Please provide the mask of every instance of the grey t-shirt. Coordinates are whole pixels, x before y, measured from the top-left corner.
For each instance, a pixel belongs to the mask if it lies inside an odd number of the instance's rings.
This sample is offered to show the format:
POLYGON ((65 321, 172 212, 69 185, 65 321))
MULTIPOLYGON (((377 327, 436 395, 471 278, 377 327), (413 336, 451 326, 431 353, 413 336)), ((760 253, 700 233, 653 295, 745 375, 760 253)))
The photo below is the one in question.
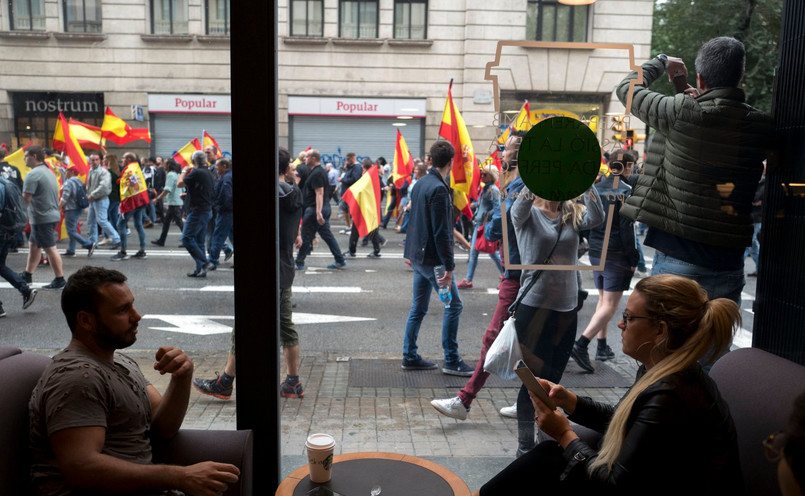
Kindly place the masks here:
POLYGON ((74 494, 67 485, 59 468, 48 437, 57 431, 69 428, 99 426, 107 429, 102 453, 134 463, 147 464, 152 461, 149 433, 151 422, 151 408, 146 389, 148 383, 134 360, 120 353, 115 354, 114 365, 103 361, 81 348, 69 346, 55 356, 40 378, 32 394, 29 404, 30 424, 31 476, 36 495, 43 496, 69 495, 74 494))
MULTIPOLYGON (((533 204, 533 194, 524 186, 510 210, 523 265, 541 265, 556 243, 561 217, 552 220, 533 204)), ((544 308, 561 312, 568 312, 577 306, 579 285, 576 270, 545 270, 529 292, 522 300, 523 304, 537 308, 544 308)), ((548 263, 552 265, 578 265, 578 232, 567 223, 562 230, 559 240, 548 263)), ((586 230, 596 226, 604 221, 603 205, 597 191, 592 187, 582 195, 586 209, 578 230, 586 230)), ((525 290, 535 273, 535 270, 523 270, 521 277, 521 293, 525 290)))
POLYGON ((35 225, 59 222, 61 217, 58 204, 59 202, 59 187, 56 177, 47 165, 40 165, 31 170, 26 176, 23 183, 23 193, 27 193, 32 195, 32 199, 28 210, 29 221, 31 225, 35 225))

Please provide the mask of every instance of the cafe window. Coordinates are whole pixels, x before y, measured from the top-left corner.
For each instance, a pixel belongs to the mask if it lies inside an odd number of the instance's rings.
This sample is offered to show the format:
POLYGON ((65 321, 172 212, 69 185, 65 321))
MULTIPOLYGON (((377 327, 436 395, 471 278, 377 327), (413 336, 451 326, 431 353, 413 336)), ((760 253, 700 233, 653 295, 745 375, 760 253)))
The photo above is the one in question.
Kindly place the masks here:
POLYGON ((64 10, 65 30, 67 32, 101 33, 102 27, 101 0, 64 0, 63 4, 64 10))
POLYGON ((217 35, 228 36, 230 33, 230 0, 206 0, 206 33, 209 35, 217 35))
POLYGON ((45 17, 44 0, 9 0, 9 11, 10 13, 9 20, 11 30, 30 30, 45 31, 45 17))
POLYGON ((188 34, 188 0, 152 0, 151 7, 152 33, 157 34, 188 34))
POLYGON ((427 15, 427 4, 426 0, 395 0, 394 21, 394 39, 426 39, 427 35, 426 27, 427 15))
POLYGON ((377 38, 378 28, 378 4, 377 0, 341 0, 339 8, 340 15, 339 36, 345 38, 377 38))
POLYGON ((304 36, 319 37, 323 36, 323 17, 324 9, 322 0, 293 0, 291 3, 291 36, 304 36))
MULTIPOLYGON (((49 115, 47 116, 21 116, 15 118, 15 133, 16 143, 12 143, 14 149, 29 143, 45 147, 51 146, 56 126, 59 121, 58 116, 49 115)), ((95 117, 83 116, 76 120, 90 125, 100 127, 103 122, 103 116, 95 117)))
POLYGON ((526 24, 527 34, 527 39, 539 41, 576 42, 585 42, 587 38, 588 6, 584 5, 578 6, 565 5, 553 0, 528 0, 526 24))

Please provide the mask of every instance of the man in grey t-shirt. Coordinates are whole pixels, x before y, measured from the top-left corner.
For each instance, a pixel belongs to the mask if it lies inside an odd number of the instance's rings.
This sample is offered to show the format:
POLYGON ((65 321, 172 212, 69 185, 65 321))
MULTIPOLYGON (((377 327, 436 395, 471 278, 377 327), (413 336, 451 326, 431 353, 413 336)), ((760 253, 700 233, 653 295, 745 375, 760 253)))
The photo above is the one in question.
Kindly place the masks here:
POLYGON ((59 187, 56 177, 44 162, 44 152, 42 148, 36 145, 25 148, 24 160, 31 170, 26 176, 23 183, 22 195, 28 207, 28 213, 31 230, 26 270, 19 275, 27 283, 31 283, 33 274, 39 263, 42 249, 46 253, 55 277, 52 282, 42 287, 45 289, 62 289, 66 283, 63 277, 62 260, 56 247, 57 238, 55 228, 61 218, 59 207, 59 187))
POLYGON ((156 351, 154 370, 171 376, 164 397, 145 378, 135 361, 116 351, 135 344, 140 315, 133 306, 134 298, 122 272, 87 265, 72 275, 62 293, 61 305, 72 335, 69 345, 55 356, 40 378, 32 393, 29 405, 30 422, 31 474, 35 494, 41 496, 99 494, 153 495, 166 490, 178 490, 188 494, 223 494, 230 484, 238 481, 239 471, 234 465, 209 461, 188 466, 156 465, 152 463, 151 440, 170 439, 179 431, 187 408, 193 369, 193 362, 178 348, 163 346, 156 351))

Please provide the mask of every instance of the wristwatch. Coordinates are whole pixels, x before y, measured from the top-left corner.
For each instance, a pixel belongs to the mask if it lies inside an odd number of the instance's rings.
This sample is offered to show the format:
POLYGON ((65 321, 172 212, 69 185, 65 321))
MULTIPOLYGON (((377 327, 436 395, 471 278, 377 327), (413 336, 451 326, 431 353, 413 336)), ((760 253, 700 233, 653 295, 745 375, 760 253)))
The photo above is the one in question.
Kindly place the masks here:
POLYGON ((668 66, 668 56, 665 54, 660 54, 656 56, 657 59, 662 62, 664 67, 667 68, 668 66))

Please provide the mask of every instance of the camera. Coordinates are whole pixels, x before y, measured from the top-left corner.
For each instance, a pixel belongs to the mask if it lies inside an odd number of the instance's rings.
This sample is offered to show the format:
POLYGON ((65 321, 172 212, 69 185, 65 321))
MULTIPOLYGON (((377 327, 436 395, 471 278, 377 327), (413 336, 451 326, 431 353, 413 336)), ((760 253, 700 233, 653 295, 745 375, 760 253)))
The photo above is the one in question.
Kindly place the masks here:
POLYGON ((608 165, 608 167, 610 171, 613 175, 621 175, 623 172, 624 168, 624 164, 620 161, 616 160, 612 160, 608 165))

